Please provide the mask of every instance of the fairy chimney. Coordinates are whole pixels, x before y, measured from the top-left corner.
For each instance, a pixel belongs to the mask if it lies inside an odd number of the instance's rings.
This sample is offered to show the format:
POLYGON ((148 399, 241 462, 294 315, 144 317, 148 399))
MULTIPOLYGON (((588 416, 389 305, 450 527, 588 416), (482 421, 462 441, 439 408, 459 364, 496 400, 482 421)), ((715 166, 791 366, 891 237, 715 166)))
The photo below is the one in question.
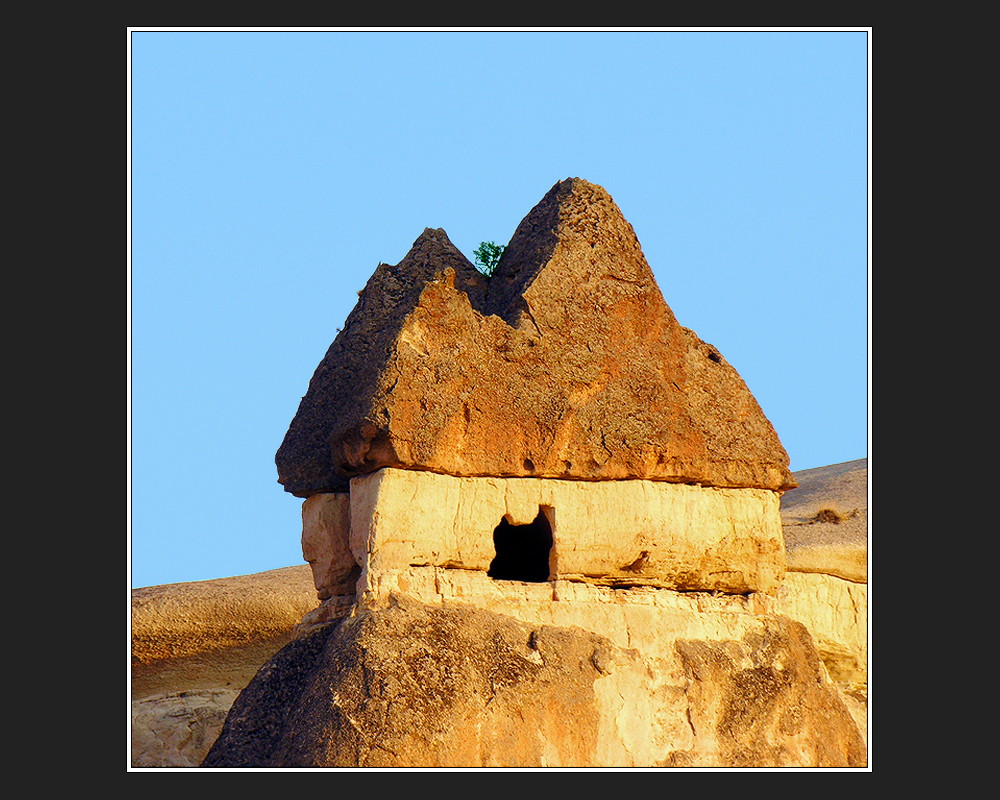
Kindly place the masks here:
POLYGON ((235 703, 203 766, 396 768, 853 767, 867 765, 864 737, 825 669, 807 628, 780 612, 777 592, 786 569, 778 497, 794 483, 779 439, 738 374, 715 349, 678 324, 662 297, 631 228, 604 189, 576 178, 557 183, 519 225, 489 281, 437 230, 427 229, 398 266, 380 265, 318 368, 277 455, 279 481, 303 501, 303 548, 323 603, 306 615, 295 639, 260 670, 235 703))
POLYGON ((399 265, 379 265, 315 373, 275 459, 284 490, 306 499, 302 546, 316 573, 319 596, 350 596, 355 578, 359 592, 372 591, 379 581, 413 565, 434 564, 501 575, 505 558, 515 565, 529 556, 500 553, 506 525, 534 541, 533 568, 509 573, 525 580, 568 580, 740 593, 775 590, 785 569, 777 498, 795 483, 779 437, 740 376, 716 348, 679 324, 661 293, 634 231, 604 188, 573 177, 556 184, 519 224, 491 278, 481 275, 440 229, 426 229, 399 265), (337 551, 355 563, 316 566, 320 551, 337 551), (325 502, 349 510, 323 514, 316 509, 325 502), (340 574, 335 586, 319 575, 340 574), (317 519, 343 520, 331 528, 317 519), (333 537, 338 546, 316 545, 333 537))

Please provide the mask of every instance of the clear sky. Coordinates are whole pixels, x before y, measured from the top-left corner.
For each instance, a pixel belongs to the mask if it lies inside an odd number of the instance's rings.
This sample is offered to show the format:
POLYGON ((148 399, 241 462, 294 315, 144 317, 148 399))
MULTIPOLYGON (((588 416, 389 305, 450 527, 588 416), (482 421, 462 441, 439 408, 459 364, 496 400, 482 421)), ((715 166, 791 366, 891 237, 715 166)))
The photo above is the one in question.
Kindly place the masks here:
POLYGON ((313 373, 378 262, 398 263, 425 227, 442 228, 467 258, 482 240, 505 244, 528 212, 558 180, 578 176, 606 188, 633 227, 668 304, 681 323, 715 346, 740 373, 775 427, 796 471, 866 457, 870 440, 870 30, 770 31, 201 31, 132 29, 129 33, 128 509, 130 579, 133 587, 226 577, 302 563, 300 501, 279 486, 273 458, 313 373))

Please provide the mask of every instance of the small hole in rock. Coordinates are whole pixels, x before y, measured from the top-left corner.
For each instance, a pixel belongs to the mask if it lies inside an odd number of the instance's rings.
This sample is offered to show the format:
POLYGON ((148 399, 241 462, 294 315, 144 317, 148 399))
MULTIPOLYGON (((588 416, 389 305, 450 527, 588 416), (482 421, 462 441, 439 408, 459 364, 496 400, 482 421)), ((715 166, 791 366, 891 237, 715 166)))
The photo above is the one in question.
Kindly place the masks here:
POLYGON ((513 525, 504 517, 494 531, 495 556, 487 573, 491 578, 498 580, 513 580, 529 582, 548 582, 550 571, 549 560, 553 542, 551 526, 544 511, 540 508, 537 516, 533 522, 527 525, 513 525))

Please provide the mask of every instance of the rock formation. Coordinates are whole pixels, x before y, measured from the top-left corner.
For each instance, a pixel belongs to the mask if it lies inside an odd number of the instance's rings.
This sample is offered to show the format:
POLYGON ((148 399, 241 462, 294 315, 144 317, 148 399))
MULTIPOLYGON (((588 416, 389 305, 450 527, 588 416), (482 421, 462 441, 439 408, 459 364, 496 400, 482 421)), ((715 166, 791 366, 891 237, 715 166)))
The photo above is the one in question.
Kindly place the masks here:
MULTIPOLYGON (((207 767, 480 767, 863 766, 864 744, 839 695, 823 682, 822 668, 806 628, 779 615, 747 613, 739 601, 697 602, 675 594, 664 607, 637 605, 638 615, 631 620, 626 603, 607 600, 607 613, 644 639, 627 645, 585 627, 542 623, 465 604, 429 604, 400 595, 384 608, 353 615, 337 626, 320 626, 282 651, 258 675, 234 705, 222 734, 203 764, 207 767)), ((576 611, 600 612, 584 603, 576 611)), ((571 603, 549 603, 568 611, 571 603)))
POLYGON ((725 489, 650 481, 575 481, 510 478, 462 478, 419 471, 388 469, 353 479, 350 495, 328 494, 313 496, 304 503, 304 550, 315 556, 325 541, 326 558, 310 559, 321 598, 365 593, 382 594, 396 576, 417 567, 435 567, 491 574, 506 569, 505 578, 537 582, 568 580, 620 587, 643 586, 736 594, 777 591, 785 571, 778 493, 759 489, 725 489), (340 509, 340 513, 308 513, 315 506, 340 509))
POLYGON ((597 480, 645 479, 728 487, 756 487, 780 491, 792 487, 787 455, 773 429, 739 375, 716 349, 679 324, 662 296, 632 228, 605 190, 577 178, 557 183, 518 226, 489 282, 451 243, 443 230, 426 229, 398 266, 379 265, 315 373, 276 457, 280 483, 296 496, 346 491, 351 478, 389 466, 462 476, 531 477, 597 480))
MULTIPOLYGON (((132 766, 138 768, 191 768, 199 765, 218 736, 233 702, 262 666, 290 641, 303 615, 317 605, 311 568, 303 564, 256 575, 132 590, 132 766)), ((867 466, 864 460, 793 473, 800 486, 782 495, 781 513, 789 567, 777 596, 778 612, 806 625, 826 669, 865 739, 867 733, 867 569, 855 572, 856 581, 842 578, 844 549, 861 550, 854 563, 867 563, 867 466), (806 534, 817 534, 823 525, 831 526, 812 538, 809 558, 801 572, 795 550, 806 534), (827 509, 861 525, 860 531, 839 523, 808 522, 827 509), (801 513, 805 501, 813 505, 801 513)), ((308 502, 303 504, 304 525, 315 535, 331 522, 329 510, 324 515, 308 502)), ((650 702, 648 690, 638 686, 638 697, 627 696, 627 705, 638 708, 650 702)), ((302 631, 324 630, 320 627, 303 626, 302 631)), ((600 653, 596 663, 608 665, 600 653)))
POLYGON ((778 598, 786 573, 779 494, 796 486, 778 437, 740 377, 718 351, 678 324, 661 295, 633 231, 605 190, 577 178, 558 182, 518 227, 491 279, 485 280, 439 230, 427 229, 397 266, 380 265, 316 372, 276 456, 280 484, 303 500, 303 551, 321 604, 304 616, 296 638, 263 667, 236 700, 204 766, 474 767, 479 766, 864 766, 866 743, 805 626, 781 613, 778 598))

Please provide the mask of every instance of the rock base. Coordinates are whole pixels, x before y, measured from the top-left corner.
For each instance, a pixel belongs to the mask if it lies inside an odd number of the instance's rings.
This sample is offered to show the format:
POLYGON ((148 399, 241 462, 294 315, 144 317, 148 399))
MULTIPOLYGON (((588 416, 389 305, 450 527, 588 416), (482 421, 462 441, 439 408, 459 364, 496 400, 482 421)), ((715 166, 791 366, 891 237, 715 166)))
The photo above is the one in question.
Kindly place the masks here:
POLYGON ((600 767, 863 767, 866 763, 865 744, 838 690, 830 683, 806 628, 785 617, 748 611, 755 599, 696 597, 655 589, 619 590, 585 587, 587 593, 621 593, 620 602, 510 603, 522 609, 521 618, 456 602, 432 604, 392 593, 376 608, 361 609, 338 623, 314 628, 271 660, 236 701, 221 734, 204 762, 204 767, 367 767, 371 768, 600 767), (591 621, 603 618, 612 636, 567 624, 552 624, 563 611, 567 623, 579 613, 591 621), (525 621, 530 612, 549 618, 525 621))

